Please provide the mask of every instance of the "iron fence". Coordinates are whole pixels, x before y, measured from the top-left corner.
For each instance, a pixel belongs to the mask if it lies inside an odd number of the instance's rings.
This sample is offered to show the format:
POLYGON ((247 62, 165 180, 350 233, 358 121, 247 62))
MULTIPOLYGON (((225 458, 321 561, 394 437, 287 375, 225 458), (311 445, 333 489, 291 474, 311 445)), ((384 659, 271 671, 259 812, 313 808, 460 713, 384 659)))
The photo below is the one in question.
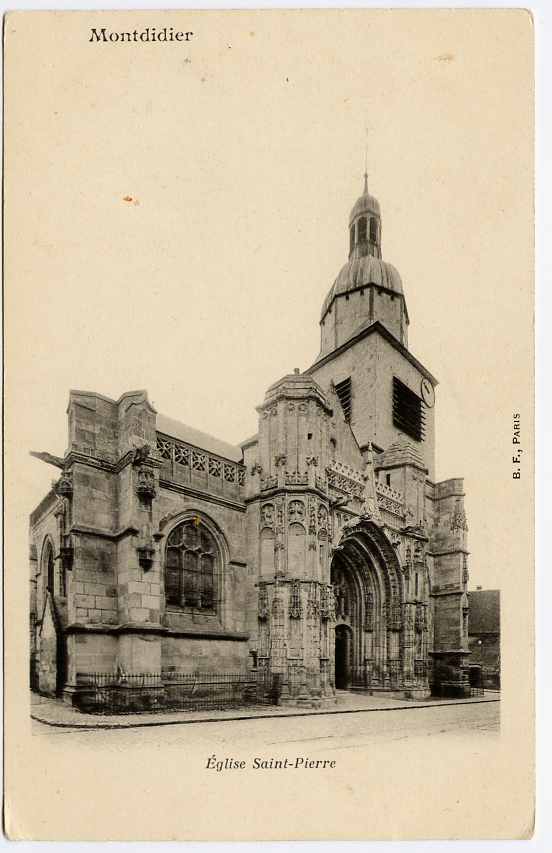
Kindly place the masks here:
POLYGON ((176 672, 132 674, 94 673, 77 676, 77 687, 76 702, 80 710, 104 714, 133 713, 152 711, 197 710, 221 710, 256 705, 275 704, 278 697, 278 686, 270 672, 251 671, 246 673, 186 673, 176 672))

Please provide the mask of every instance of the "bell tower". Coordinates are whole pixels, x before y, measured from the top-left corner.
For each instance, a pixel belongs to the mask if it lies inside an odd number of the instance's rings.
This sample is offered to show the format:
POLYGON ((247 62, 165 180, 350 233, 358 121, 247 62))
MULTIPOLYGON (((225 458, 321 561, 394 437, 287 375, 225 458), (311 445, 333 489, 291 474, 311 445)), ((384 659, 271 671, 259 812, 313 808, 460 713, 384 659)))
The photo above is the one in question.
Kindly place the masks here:
POLYGON ((379 201, 369 192, 368 177, 365 171, 363 190, 351 210, 348 222, 349 258, 339 272, 323 303, 320 322, 322 350, 308 372, 324 390, 335 387, 344 412, 361 450, 371 444, 380 452, 397 443, 412 443, 430 477, 434 477, 434 391, 437 381, 408 349, 408 332, 409 318, 402 280, 396 268, 382 258, 382 216, 379 201))

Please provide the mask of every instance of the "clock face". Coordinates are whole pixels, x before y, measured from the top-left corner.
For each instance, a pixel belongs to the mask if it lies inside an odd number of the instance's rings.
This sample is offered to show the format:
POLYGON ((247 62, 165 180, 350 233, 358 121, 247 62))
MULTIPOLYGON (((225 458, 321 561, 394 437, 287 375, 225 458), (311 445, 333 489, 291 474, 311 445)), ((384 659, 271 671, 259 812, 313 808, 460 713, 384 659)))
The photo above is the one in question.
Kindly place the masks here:
POLYGON ((434 406, 435 400, 435 394, 434 389, 431 383, 424 377, 421 381, 421 394, 424 401, 426 405, 430 408, 434 406))

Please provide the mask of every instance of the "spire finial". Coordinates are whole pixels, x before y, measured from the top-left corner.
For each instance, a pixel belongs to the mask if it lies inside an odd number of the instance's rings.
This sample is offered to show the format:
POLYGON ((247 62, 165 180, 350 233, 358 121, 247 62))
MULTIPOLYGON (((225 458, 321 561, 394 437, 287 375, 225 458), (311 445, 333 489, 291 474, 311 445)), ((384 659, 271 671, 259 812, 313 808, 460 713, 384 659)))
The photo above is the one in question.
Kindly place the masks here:
POLYGON ((365 148, 364 167, 365 165, 364 174, 364 194, 367 195, 368 193, 368 173, 367 169, 368 149, 368 125, 365 128, 365 148))

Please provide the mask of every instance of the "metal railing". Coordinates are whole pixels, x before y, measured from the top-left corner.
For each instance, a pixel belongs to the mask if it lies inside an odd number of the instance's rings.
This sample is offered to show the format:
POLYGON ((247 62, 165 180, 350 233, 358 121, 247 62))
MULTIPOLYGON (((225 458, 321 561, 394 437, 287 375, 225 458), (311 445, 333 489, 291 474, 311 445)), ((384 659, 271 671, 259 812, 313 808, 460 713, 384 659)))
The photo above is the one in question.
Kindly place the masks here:
POLYGON ((77 676, 76 705, 83 711, 105 714, 136 713, 152 711, 197 710, 219 710, 256 705, 276 704, 278 691, 275 689, 271 673, 252 671, 245 673, 185 673, 177 672, 132 674, 100 673, 81 674, 77 676))

